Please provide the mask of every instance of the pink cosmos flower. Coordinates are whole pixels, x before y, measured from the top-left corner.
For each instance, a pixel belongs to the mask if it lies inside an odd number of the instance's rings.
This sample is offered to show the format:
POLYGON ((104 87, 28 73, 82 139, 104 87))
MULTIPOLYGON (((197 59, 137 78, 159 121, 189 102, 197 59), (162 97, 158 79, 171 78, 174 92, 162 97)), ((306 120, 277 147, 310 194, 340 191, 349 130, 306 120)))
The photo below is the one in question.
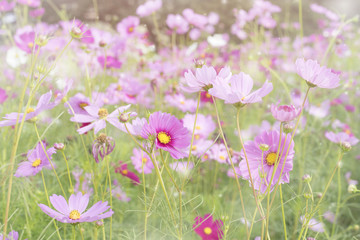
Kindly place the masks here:
MULTIPOLYGON (((47 149, 45 153, 40 142, 39 142, 34 149, 29 150, 27 154, 27 161, 26 161, 19 163, 18 169, 17 169, 15 174, 13 175, 16 177, 24 177, 33 176, 35 175, 42 170, 43 166, 49 169, 52 169, 49 159, 51 160, 53 154, 57 152, 56 151, 54 147, 47 149)), ((44 147, 46 150, 46 146, 47 146, 45 142, 43 142, 44 147)))
POLYGON ((339 86, 340 79, 338 75, 338 74, 333 73, 331 69, 327 68, 324 66, 320 66, 317 61, 310 59, 306 61, 302 58, 298 58, 300 59, 297 59, 295 64, 297 73, 305 80, 310 87, 330 88, 335 88, 339 86))
MULTIPOLYGON (((318 221, 317 220, 312 218, 312 219, 309 220, 308 225, 309 229, 313 230, 311 231, 320 232, 324 232, 325 227, 323 223, 318 221)), ((300 218, 300 222, 303 223, 308 220, 304 217, 306 216, 301 216, 300 218)))
POLYGON ((4 103, 8 97, 8 95, 7 95, 5 90, 1 88, 0 89, 0 104, 4 103))
POLYGON ((76 182, 74 186, 74 192, 77 193, 79 192, 91 194, 93 193, 93 188, 89 187, 92 185, 91 178, 91 173, 83 173, 83 170, 81 169, 75 168, 75 170, 71 172, 76 182))
POLYGON ((129 16, 125 18, 122 21, 117 24, 117 30, 121 35, 126 36, 131 36, 135 34, 136 32, 136 28, 140 23, 140 19, 137 17, 133 16, 129 16))
POLYGON ((106 108, 100 108, 94 105, 90 105, 85 107, 86 114, 75 114, 70 120, 74 122, 83 123, 87 123, 91 122, 92 123, 77 130, 79 134, 83 134, 87 132, 93 128, 96 135, 100 130, 105 128, 107 122, 119 129, 126 132, 124 124, 119 121, 120 114, 127 114, 128 116, 135 117, 137 113, 133 112, 126 112, 130 107, 132 105, 123 106, 118 108, 109 114, 106 108))
POLYGON ((38 204, 42 211, 49 216, 63 223, 69 223, 92 222, 106 218, 111 217, 114 212, 110 208, 110 206, 108 206, 108 202, 104 202, 100 201, 96 203, 90 208, 85 212, 84 212, 88 205, 89 201, 89 194, 83 195, 80 191, 76 194, 72 194, 67 202, 63 196, 58 195, 54 194, 50 197, 50 201, 56 211, 47 206, 43 204, 38 204))
POLYGON ((192 146, 192 155, 199 157, 201 157, 203 161, 208 160, 211 154, 211 153, 210 149, 213 144, 213 141, 210 140, 200 139, 199 140, 195 139, 192 146))
POLYGON ((282 105, 280 106, 272 104, 271 107, 271 112, 274 118, 279 121, 282 122, 289 122, 293 120, 299 116, 301 109, 302 108, 298 108, 292 105, 282 105))
POLYGON ((346 142, 353 146, 357 144, 360 141, 355 136, 351 136, 348 134, 344 132, 335 133, 333 132, 326 132, 325 135, 326 138, 335 143, 341 144, 346 142))
POLYGON ((242 105, 259 102, 262 101, 262 98, 271 92, 274 86, 267 80, 261 88, 251 93, 253 86, 253 81, 251 77, 245 73, 241 72, 240 74, 234 75, 231 77, 228 83, 223 79, 219 79, 219 81, 214 81, 213 88, 209 89, 209 93, 214 96, 221 99, 225 100, 225 104, 234 104, 236 103, 242 105))
POLYGON ((153 1, 148 1, 145 3, 139 6, 136 11, 136 14, 140 16, 141 17, 145 17, 150 15, 158 10, 162 7, 162 0, 151 0, 153 1))
POLYGON ((182 90, 192 93, 197 92, 206 91, 211 88, 214 83, 217 76, 223 78, 223 79, 227 79, 231 77, 231 73, 229 67, 222 68, 219 73, 218 75, 217 75, 216 70, 212 67, 208 67, 205 65, 200 68, 197 68, 194 75, 192 71, 188 70, 184 75, 185 79, 181 83, 182 90))
POLYGON ((40 0, 17 0, 18 3, 29 6, 30 7, 36 8, 40 6, 41 2, 40 0))
POLYGON ((356 180, 351 179, 352 172, 351 174, 350 170, 349 172, 346 172, 345 177, 345 178, 347 181, 349 185, 357 185, 358 183, 358 181, 356 180))
POLYGON ((208 214, 205 214, 204 217, 198 216, 194 219, 195 223, 193 226, 195 233, 199 235, 202 239, 203 240, 217 240, 222 239, 223 235, 223 231, 221 229, 224 223, 220 220, 215 220, 214 222, 212 215, 208 214))
MULTIPOLYGON (((26 111, 27 113, 25 117, 25 121, 32 119, 41 113, 42 111, 51 109, 57 105, 59 101, 50 102, 52 95, 52 91, 47 92, 49 93, 44 94, 41 96, 35 109, 29 107, 26 111)), ((0 121, 0 127, 17 125, 16 124, 18 118, 19 119, 19 123, 22 119, 24 114, 22 113, 19 114, 15 112, 8 114, 6 114, 3 118, 6 120, 0 121)))
POLYGON ((119 161, 118 166, 115 167, 115 171, 116 173, 120 173, 121 175, 130 179, 131 179, 133 184, 136 185, 140 184, 140 180, 138 176, 133 172, 132 172, 127 168, 127 164, 122 162, 123 161, 119 161))
MULTIPOLYGON (((18 240, 19 236, 18 232, 14 231, 11 231, 7 236, 6 235, 4 239, 4 236, 1 232, 0 236, 0 240, 18 240)), ((25 240, 27 240, 26 238, 25 240)))
POLYGON ((144 172, 144 174, 148 174, 151 173, 154 166, 149 156, 139 148, 134 148, 133 151, 133 155, 131 158, 133 164, 135 169, 136 170, 140 173, 144 172))
POLYGON ((330 211, 326 211, 323 215, 324 219, 325 219, 330 222, 333 223, 334 223, 335 219, 335 215, 334 213, 330 211))
POLYGON ((107 70, 108 69, 113 68, 117 69, 121 68, 122 64, 116 57, 110 56, 106 56, 106 61, 104 56, 99 56, 97 59, 99 63, 104 69, 106 65, 107 70))
MULTIPOLYGON (((276 163, 276 159, 280 135, 280 131, 273 130, 271 131, 263 131, 260 135, 256 136, 254 141, 245 142, 244 147, 245 147, 249 164, 251 175, 253 179, 255 189, 264 193, 265 193, 269 184, 270 184, 270 191, 271 191, 280 178, 280 174, 285 158, 285 154, 282 154, 281 158, 276 163), (263 160, 262 157, 262 152, 260 149, 260 144, 265 144, 269 146, 269 150, 263 152, 263 160), (276 164, 279 164, 274 175, 273 181, 270 183, 271 178, 276 164)), ((289 182, 289 173, 293 167, 293 158, 295 153, 294 148, 294 141, 290 142, 290 137, 287 137, 285 143, 285 134, 283 134, 280 147, 279 149, 289 149, 289 151, 281 178, 279 182, 281 184, 289 182)), ((244 153, 242 149, 241 154, 242 160, 239 165, 241 174, 243 178, 248 180, 250 178, 244 153)))
POLYGON ((224 144, 219 144, 215 143, 210 149, 209 156, 209 158, 215 160, 220 163, 228 163, 228 156, 227 151, 224 144))
POLYGON ((167 26, 178 34, 183 34, 189 31, 189 25, 188 23, 182 16, 178 14, 174 15, 175 14, 169 14, 167 17, 166 22, 167 26))
MULTIPOLYGON (((197 140, 201 138, 204 139, 208 138, 212 132, 216 129, 216 127, 215 123, 210 115, 206 116, 198 113, 195 129, 194 135, 194 139, 197 140)), ((195 114, 186 114, 183 119, 183 125, 191 132, 193 131, 195 119, 195 114)))
POLYGON ((132 199, 128 197, 127 197, 126 193, 122 190, 120 186, 116 186, 112 191, 112 195, 119 200, 123 202, 128 202, 132 199))
POLYGON ((43 16, 45 12, 45 8, 37 8, 39 9, 35 9, 29 12, 29 15, 34 18, 43 16))
POLYGON ((17 30, 15 35, 14 38, 15 43, 17 47, 29 54, 33 51, 34 47, 37 49, 37 46, 33 46, 35 45, 35 33, 32 28, 33 27, 27 26, 17 30))
POLYGON ((180 159, 188 155, 186 150, 190 144, 191 138, 190 132, 183 125, 178 119, 170 114, 166 113, 158 112, 153 112, 149 118, 149 122, 144 125, 141 136, 146 139, 153 140, 155 141, 155 145, 157 149, 159 148, 169 152, 172 157, 176 159, 180 159))
POLYGON ((194 164, 193 162, 181 161, 175 161, 177 162, 170 163, 169 166, 170 168, 179 173, 183 175, 183 176, 187 176, 191 173, 190 172, 192 168, 193 170, 194 164))
POLYGON ((68 110, 69 114, 73 115, 74 113, 77 114, 87 114, 85 107, 89 106, 90 104, 90 100, 86 96, 81 93, 77 93, 76 95, 70 98, 69 98, 68 102, 70 105, 72 109, 70 109, 67 103, 63 104, 65 105, 65 107, 69 108, 68 110))
POLYGON ((180 93, 172 95, 166 95, 165 97, 165 101, 166 101, 168 105, 176 107, 183 112, 195 112, 197 103, 194 99, 186 99, 184 95, 180 93))
POLYGON ((7 2, 9 1, 7 0, 3 0, 1 1, 0 2, 0 12, 7 12, 12 10, 15 6, 16 2, 14 1, 7 2))
POLYGON ((140 118, 136 117, 131 123, 132 124, 126 123, 126 127, 127 127, 131 135, 136 136, 141 136, 143 126, 147 123, 147 120, 144 118, 140 118))

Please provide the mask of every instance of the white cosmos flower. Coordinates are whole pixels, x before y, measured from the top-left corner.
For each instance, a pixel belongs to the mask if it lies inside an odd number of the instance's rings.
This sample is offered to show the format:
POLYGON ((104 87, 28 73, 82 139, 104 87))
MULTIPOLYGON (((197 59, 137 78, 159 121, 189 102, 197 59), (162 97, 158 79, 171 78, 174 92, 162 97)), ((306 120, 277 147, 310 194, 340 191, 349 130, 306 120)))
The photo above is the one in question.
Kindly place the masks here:
POLYGON ((227 43, 227 41, 222 34, 216 34, 212 36, 208 36, 207 40, 210 45, 214 47, 222 47, 226 45, 227 43))
POLYGON ((28 58, 27 53, 16 47, 11 47, 7 52, 6 57, 6 61, 8 65, 14 68, 16 68, 21 65, 26 63, 28 58))

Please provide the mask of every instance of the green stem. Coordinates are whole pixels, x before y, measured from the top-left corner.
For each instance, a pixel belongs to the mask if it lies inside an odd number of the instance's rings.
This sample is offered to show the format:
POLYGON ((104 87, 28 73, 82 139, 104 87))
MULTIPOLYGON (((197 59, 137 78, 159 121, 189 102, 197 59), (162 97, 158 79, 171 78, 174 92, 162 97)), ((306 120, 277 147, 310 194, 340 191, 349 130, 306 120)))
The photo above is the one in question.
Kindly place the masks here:
POLYGON ((71 189, 71 193, 75 192, 74 191, 71 178, 69 167, 67 159, 64 153, 64 150, 61 150, 61 152, 65 161, 67 169, 68 176, 71 189))
POLYGON ((285 240, 287 240, 286 222, 285 217, 284 207, 283 198, 282 191, 282 187, 280 184, 279 188, 280 196, 281 203, 282 215, 284 230, 284 232, 285 240))
MULTIPOLYGON (((109 186, 110 203, 110 208, 113 209, 112 198, 112 187, 110 171, 109 166, 109 162, 108 157, 105 156, 106 159, 107 171, 109 186)), ((110 218, 110 238, 108 239, 112 239, 112 215, 110 218)))
POLYGON ((340 208, 341 196, 341 168, 338 168, 337 173, 338 171, 338 195, 335 216, 334 220, 335 219, 332 226, 331 236, 333 236, 335 232, 336 222, 337 222, 336 220, 338 216, 340 208))

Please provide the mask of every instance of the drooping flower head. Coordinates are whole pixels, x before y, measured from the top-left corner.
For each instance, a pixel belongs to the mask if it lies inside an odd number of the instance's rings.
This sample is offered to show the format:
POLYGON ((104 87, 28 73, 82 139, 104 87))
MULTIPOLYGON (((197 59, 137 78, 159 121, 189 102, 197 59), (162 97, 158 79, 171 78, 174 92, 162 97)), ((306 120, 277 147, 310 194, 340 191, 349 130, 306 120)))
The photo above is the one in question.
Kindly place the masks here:
POLYGON ((96 203, 90 208, 86 212, 85 209, 87 208, 89 201, 89 194, 83 195, 80 191, 76 194, 72 194, 67 202, 63 196, 53 194, 50 198, 50 202, 56 210, 56 211, 47 206, 43 204, 38 204, 38 205, 44 213, 60 222, 65 223, 93 222, 102 219, 112 216, 113 212, 108 205, 108 202, 104 202, 100 201, 96 203))
POLYGON ((187 156, 188 152, 186 150, 189 145, 190 145, 191 137, 190 133, 177 118, 168 113, 155 112, 150 115, 149 119, 149 123, 144 124, 141 136, 146 139, 153 140, 155 145, 157 149, 159 148, 169 152, 172 157, 176 159, 180 159, 187 156))
MULTIPOLYGON (((27 154, 27 161, 22 162, 20 163, 16 172, 14 176, 17 177, 22 177, 33 176, 35 175, 42 170, 43 167, 50 169, 52 168, 49 159, 51 160, 53 154, 57 152, 56 151, 54 147, 52 147, 46 150, 46 153, 45 152, 42 147, 41 143, 39 142, 34 149, 29 150, 27 154)), ((47 144, 43 141, 43 145, 45 149, 46 149, 47 144)))
POLYGON ((329 88, 329 89, 338 87, 339 85, 340 79, 338 75, 338 74, 333 73, 331 69, 327 68, 324 66, 320 66, 317 61, 310 59, 309 58, 306 62, 303 58, 298 58, 300 59, 297 59, 295 64, 297 73, 305 80, 307 84, 311 87, 329 88))
POLYGON ((271 112, 274 118, 279 121, 282 122, 289 122, 295 119, 295 118, 299 116, 301 109, 302 108, 298 108, 292 105, 280 105, 280 106, 272 104, 271 107, 271 112))
POLYGON ((213 216, 209 214, 205 214, 204 217, 198 216, 195 219, 195 223, 193 226, 194 231, 203 239, 201 240, 217 240, 222 239, 223 235, 223 231, 221 229, 224 223, 220 220, 213 220, 213 216))
POLYGON ((229 81, 225 79, 218 78, 214 83, 213 87, 209 91, 210 94, 225 101, 226 104, 233 104, 243 106, 250 103, 254 103, 262 101, 263 96, 264 97, 272 91, 273 87, 272 83, 266 81, 261 88, 251 93, 253 86, 253 79, 248 75, 242 72, 240 74, 234 75, 231 77, 229 81))
POLYGON ((92 153, 94 158, 97 163, 99 162, 99 154, 101 158, 103 160, 105 156, 109 155, 113 150, 115 146, 115 142, 113 138, 110 137, 103 133, 101 133, 94 141, 92 147, 92 153))
MULTIPOLYGON (((255 189, 264 193, 267 189, 268 185, 270 185, 270 191, 271 191, 280 178, 280 174, 285 158, 285 153, 281 155, 277 161, 277 154, 280 135, 280 131, 274 130, 270 131, 265 131, 255 137, 255 141, 249 141, 244 144, 249 164, 251 174, 254 184, 255 189), (268 150, 262 152, 259 145, 268 145, 268 150), (276 166, 277 163, 278 166, 273 178, 272 182, 270 182, 273 172, 276 166)), ((294 146, 294 142, 290 142, 290 137, 287 137, 285 143, 285 135, 283 134, 281 140, 280 150, 284 148, 285 150, 289 148, 289 151, 281 178, 279 182, 280 184, 289 182, 289 172, 293 169, 294 146)), ((250 179, 243 149, 241 153, 242 160, 239 164, 241 175, 244 179, 250 179)))

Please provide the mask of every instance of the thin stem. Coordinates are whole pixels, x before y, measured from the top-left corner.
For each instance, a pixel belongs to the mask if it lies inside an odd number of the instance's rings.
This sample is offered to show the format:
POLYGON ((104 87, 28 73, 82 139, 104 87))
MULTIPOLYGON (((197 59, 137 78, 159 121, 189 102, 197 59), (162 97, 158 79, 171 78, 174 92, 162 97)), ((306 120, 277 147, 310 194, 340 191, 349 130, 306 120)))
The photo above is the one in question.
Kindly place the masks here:
MULTIPOLYGON (((79 231, 81 236, 81 239, 84 240, 84 238, 82 230, 80 224, 78 224, 79 231)), ((110 231, 110 233, 111 233, 111 232, 110 231)), ((110 237, 110 239, 111 239, 111 238, 110 237)))
POLYGON ((68 176, 71 189, 71 193, 75 192, 74 191, 71 178, 69 167, 67 159, 64 153, 64 150, 61 150, 61 152, 65 161, 67 169, 68 176))
MULTIPOLYGON (((146 188, 145 176, 144 169, 144 161, 142 161, 142 177, 144 197, 144 210, 145 214, 144 221, 144 240, 146 240, 147 234, 147 205, 146 188)), ((141 159, 143 159, 143 152, 141 152, 141 159)))
POLYGON ((335 215, 334 221, 332 227, 331 236, 333 236, 335 232, 336 222, 336 220, 338 216, 340 208, 341 196, 341 168, 338 168, 337 173, 338 171, 338 176, 337 174, 338 180, 338 192, 337 205, 335 215))
POLYGON ((39 141, 46 156, 53 170, 57 180, 59 184, 63 194, 67 199, 66 194, 64 190, 60 180, 55 169, 54 164, 53 166, 52 162, 47 153, 47 151, 43 143, 43 142, 40 137, 37 127, 36 123, 34 123, 35 131, 38 138, 38 142, 39 141))
MULTIPOLYGON (((113 209, 112 200, 112 188, 111 177, 109 167, 109 162, 108 157, 105 156, 107 168, 107 172, 109 185, 110 203, 110 208, 113 209)), ((112 215, 110 218, 110 238, 108 239, 112 239, 112 215)))
MULTIPOLYGON (((221 136, 223 140, 231 165, 235 178, 237 185, 240 197, 242 209, 244 217, 245 225, 247 236, 248 239, 250 237, 248 228, 247 223, 246 214, 245 210, 244 205, 241 188, 236 171, 232 160, 231 154, 228 148, 227 144, 222 128, 218 111, 215 98, 212 95, 212 99, 214 103, 217 119, 218 124, 221 136)), ((257 199, 256 195, 255 198, 256 199, 257 199)))
POLYGON ((286 222, 285 217, 284 207, 283 198, 282 191, 282 187, 281 185, 279 186, 280 196, 281 203, 282 215, 284 230, 284 232, 285 240, 287 240, 286 222))

